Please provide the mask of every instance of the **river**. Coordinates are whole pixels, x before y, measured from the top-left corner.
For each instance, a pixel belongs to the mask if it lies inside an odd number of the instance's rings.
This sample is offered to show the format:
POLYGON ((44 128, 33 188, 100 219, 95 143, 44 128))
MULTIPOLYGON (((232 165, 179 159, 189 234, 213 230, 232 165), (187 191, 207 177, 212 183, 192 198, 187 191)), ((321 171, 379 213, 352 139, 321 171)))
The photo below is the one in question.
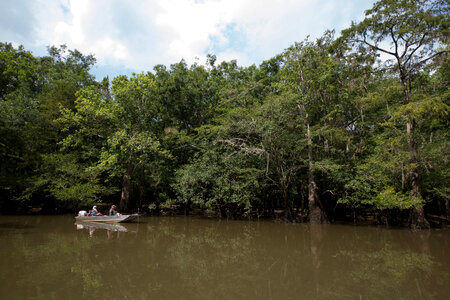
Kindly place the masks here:
POLYGON ((212 220, 187 217, 155 217, 141 218, 139 223, 97 226, 75 224, 73 216, 0 216, 0 294, 2 299, 450 299, 450 230, 411 231, 406 229, 344 225, 311 226, 306 224, 287 224, 271 222, 212 220))

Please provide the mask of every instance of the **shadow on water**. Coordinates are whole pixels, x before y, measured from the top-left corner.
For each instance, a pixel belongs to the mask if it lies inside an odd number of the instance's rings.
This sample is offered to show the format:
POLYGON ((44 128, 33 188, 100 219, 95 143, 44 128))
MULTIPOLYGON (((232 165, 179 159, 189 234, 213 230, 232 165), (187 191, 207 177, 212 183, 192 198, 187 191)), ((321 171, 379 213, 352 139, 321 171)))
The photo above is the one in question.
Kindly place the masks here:
POLYGON ((73 218, 23 220, 23 223, 37 224, 32 237, 20 233, 0 238, 0 293, 4 299, 28 298, 62 298, 75 294, 77 298, 200 299, 420 299, 445 299, 450 293, 447 283, 449 279, 449 231, 431 231, 416 233, 406 230, 336 225, 315 226, 256 222, 208 220, 188 218, 148 218, 137 224, 76 224, 73 218))

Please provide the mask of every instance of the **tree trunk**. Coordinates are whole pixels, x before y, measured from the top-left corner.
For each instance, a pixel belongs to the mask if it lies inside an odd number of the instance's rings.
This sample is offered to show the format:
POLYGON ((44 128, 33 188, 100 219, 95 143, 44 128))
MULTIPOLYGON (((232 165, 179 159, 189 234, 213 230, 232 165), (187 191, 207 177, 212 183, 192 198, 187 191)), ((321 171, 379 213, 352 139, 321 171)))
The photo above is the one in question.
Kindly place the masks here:
POLYGON ((130 182, 130 176, 127 172, 123 177, 122 189, 121 196, 120 204, 119 205, 120 211, 127 211, 128 209, 129 202, 130 182))
MULTIPOLYGON (((411 181, 411 196, 422 199, 419 181, 419 175, 417 155, 417 145, 413 134, 415 125, 413 120, 408 120, 406 124, 406 128, 408 139, 409 146, 410 150, 410 155, 413 166, 410 171, 411 181)), ((430 228, 430 224, 425 217, 423 205, 420 205, 420 207, 413 208, 410 212, 410 220, 409 225, 411 229, 426 229, 430 228)), ((400 73, 403 89, 403 102, 406 106, 409 102, 409 98, 407 82, 406 78, 400 73)))
POLYGON ((138 212, 139 214, 141 207, 142 209, 142 203, 146 202, 145 201, 145 189, 143 185, 139 184, 139 199, 138 212))
POLYGON ((222 218, 228 218, 227 211, 225 205, 220 201, 218 201, 217 204, 216 203, 218 209, 219 215, 222 218))
MULTIPOLYGON (((416 147, 415 142, 413 137, 410 137, 411 154, 414 166, 411 170, 411 196, 422 199, 420 187, 419 182, 419 174, 417 166, 416 147)), ((427 221, 425 217, 423 205, 418 206, 420 207, 412 208, 410 215, 410 223, 409 225, 411 229, 429 229, 431 224, 427 221)))
POLYGON ((444 200, 445 204, 445 209, 447 220, 447 222, 450 222, 450 200, 448 199, 446 199, 444 200))
POLYGON ((287 188, 283 190, 283 194, 284 208, 285 220, 292 220, 293 218, 292 213, 292 209, 290 205, 288 195, 287 188))
POLYGON ((416 208, 412 208, 410 212, 410 228, 415 230, 416 229, 427 229, 431 228, 429 223, 426 219, 424 214, 424 210, 423 206, 421 206, 416 208))
MULTIPOLYGON (((308 194, 309 216, 309 220, 311 224, 320 224, 328 222, 326 216, 322 210, 319 205, 318 193, 317 192, 318 188, 314 178, 313 169, 313 159, 312 140, 310 130, 310 125, 308 120, 307 126, 308 148, 308 158, 309 162, 308 175, 308 194)), ((306 114, 306 118, 308 118, 308 114, 306 114)))
MULTIPOLYGON (((326 153, 329 153, 329 145, 328 140, 326 136, 323 136, 324 140, 324 148, 326 153)), ((327 127, 328 125, 327 123, 329 122, 325 121, 324 122, 324 126, 327 127)))

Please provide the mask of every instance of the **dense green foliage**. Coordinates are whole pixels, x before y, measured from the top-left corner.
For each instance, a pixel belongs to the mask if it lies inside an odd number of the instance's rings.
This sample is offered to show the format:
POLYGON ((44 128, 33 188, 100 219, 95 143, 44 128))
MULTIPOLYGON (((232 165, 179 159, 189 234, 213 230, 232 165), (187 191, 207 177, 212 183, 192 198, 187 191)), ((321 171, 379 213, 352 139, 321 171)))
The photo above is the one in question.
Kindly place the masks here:
POLYGON ((47 57, 35 57, 21 47, 17 49, 6 43, 0 45, 0 209, 5 212, 33 206, 72 209, 98 203, 120 203, 121 210, 147 209, 155 213, 199 211, 231 217, 281 217, 291 220, 309 220, 314 223, 371 216, 375 222, 395 222, 417 228, 430 226, 427 219, 436 217, 450 221, 450 174, 448 166, 449 144, 449 97, 448 2, 437 0, 379 0, 366 14, 365 20, 348 28, 336 40, 333 32, 327 32, 318 40, 296 43, 277 56, 257 66, 239 67, 235 61, 216 64, 216 57, 210 54, 206 65, 187 65, 184 61, 167 67, 159 65, 151 72, 97 82, 89 72, 96 59, 68 49, 51 47, 47 57))

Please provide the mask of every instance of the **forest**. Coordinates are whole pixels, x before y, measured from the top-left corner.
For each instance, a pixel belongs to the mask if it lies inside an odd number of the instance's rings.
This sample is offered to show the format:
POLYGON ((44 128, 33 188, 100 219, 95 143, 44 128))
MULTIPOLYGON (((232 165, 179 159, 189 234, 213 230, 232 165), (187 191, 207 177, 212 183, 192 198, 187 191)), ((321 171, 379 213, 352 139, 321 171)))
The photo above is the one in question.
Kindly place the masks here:
POLYGON ((196 214, 227 218, 268 219, 309 223, 349 222, 394 225, 420 229, 445 226, 450 223, 449 114, 450 97, 449 28, 449 6, 446 0, 380 0, 367 10, 363 21, 356 22, 338 34, 331 30, 315 40, 306 39, 295 43, 281 53, 257 65, 242 67, 236 61, 220 62, 210 53, 205 64, 188 64, 183 60, 170 66, 158 65, 151 71, 99 81, 89 72, 96 62, 95 57, 63 46, 49 46, 47 56, 37 57, 22 46, 15 47, 9 42, 0 42, 0 214, 28 213, 37 209, 42 213, 67 213, 91 206, 117 204, 122 211, 156 214, 196 214))

